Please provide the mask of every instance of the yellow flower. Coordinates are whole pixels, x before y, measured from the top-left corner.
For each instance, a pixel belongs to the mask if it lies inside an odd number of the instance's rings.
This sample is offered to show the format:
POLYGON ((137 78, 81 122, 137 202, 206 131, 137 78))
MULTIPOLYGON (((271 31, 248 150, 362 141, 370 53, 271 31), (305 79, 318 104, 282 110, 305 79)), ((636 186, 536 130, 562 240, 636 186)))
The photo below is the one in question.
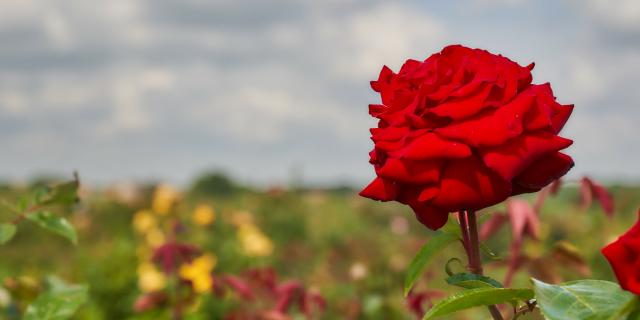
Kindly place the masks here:
POLYGON ((211 207, 207 205, 201 204, 196 207, 192 214, 192 219, 195 224, 202 226, 206 226, 212 224, 215 220, 216 216, 215 211, 211 207))
POLYGON ((152 203, 152 210, 156 213, 161 215, 165 215, 171 212, 175 204, 179 201, 180 195, 176 189, 169 185, 165 184, 162 184, 157 186, 154 192, 152 203))
POLYGON ((144 263, 139 266, 137 271, 138 273, 138 286, 142 292, 152 292, 161 290, 165 288, 166 284, 166 279, 164 274, 156 268, 153 264, 149 263, 144 263))
POLYGON ((217 259, 214 255, 206 254, 195 259, 190 263, 182 265, 179 273, 182 278, 191 281, 194 291, 198 293, 203 293, 208 291, 212 288, 213 282, 211 275, 212 270, 214 269, 217 263, 217 259))
POLYGON ((158 228, 154 228, 150 230, 149 230, 147 234, 146 235, 146 240, 148 245, 153 248, 153 247, 157 247, 161 245, 165 242, 165 236, 163 232, 158 228))
POLYGON ((133 219, 133 225, 135 230, 140 233, 143 234, 156 227, 157 224, 156 219, 153 215, 150 210, 140 210, 134 214, 133 219))
POLYGON ((273 244, 269 238, 256 226, 252 224, 245 224, 238 227, 238 237, 240 241, 242 248, 245 254, 249 256, 268 256, 272 254, 273 250, 273 244))

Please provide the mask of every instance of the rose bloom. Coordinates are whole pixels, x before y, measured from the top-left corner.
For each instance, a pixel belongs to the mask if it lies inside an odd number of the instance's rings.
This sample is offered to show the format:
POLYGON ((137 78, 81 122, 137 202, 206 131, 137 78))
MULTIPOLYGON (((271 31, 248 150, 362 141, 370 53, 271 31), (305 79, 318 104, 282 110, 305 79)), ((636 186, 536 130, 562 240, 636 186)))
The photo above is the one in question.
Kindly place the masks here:
POLYGON ((531 65, 523 67, 504 57, 483 50, 451 45, 423 61, 407 60, 397 74, 384 66, 377 81, 370 82, 373 90, 380 93, 382 104, 369 105, 369 113, 379 120, 377 127, 370 130, 375 147, 370 153, 370 162, 375 168, 376 178, 359 194, 369 198, 382 201, 398 201, 411 207, 421 223, 434 230, 445 224, 449 213, 461 210, 478 210, 498 203, 513 195, 537 191, 565 174, 573 165, 572 159, 559 151, 571 145, 573 141, 557 136, 573 110, 573 105, 562 105, 556 102, 549 84, 532 84, 531 65))
MULTIPOLYGON (((640 219, 634 226, 612 243, 602 249, 602 253, 609 262, 612 267, 620 285, 624 289, 636 294, 640 294, 640 280, 637 275, 640 275, 640 219)), ((637 214, 640 216, 640 209, 637 214)))

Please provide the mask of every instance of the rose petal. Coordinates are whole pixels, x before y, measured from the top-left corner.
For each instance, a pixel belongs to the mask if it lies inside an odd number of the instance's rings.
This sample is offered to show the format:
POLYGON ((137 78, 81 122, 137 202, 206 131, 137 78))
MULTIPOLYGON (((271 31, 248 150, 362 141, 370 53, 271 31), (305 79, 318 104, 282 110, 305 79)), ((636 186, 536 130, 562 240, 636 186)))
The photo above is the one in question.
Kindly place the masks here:
MULTIPOLYGON (((602 253, 611 265, 621 287, 636 294, 640 294, 640 283, 638 277, 638 263, 640 255, 640 220, 638 220, 629 230, 615 241, 602 249, 602 253)), ((638 214, 640 217, 640 210, 638 214)))
POLYGON ((389 108, 387 106, 379 104, 370 104, 369 107, 369 114, 374 117, 378 117, 382 114, 386 112, 389 108))
POLYGON ((448 117, 454 119, 454 120, 463 119, 476 114, 482 110, 488 105, 485 102, 491 91, 493 85, 489 83, 486 83, 479 87, 473 94, 469 96, 450 99, 443 103, 433 108, 429 109, 429 112, 442 117, 448 117))
POLYGON ((555 134, 559 133, 564 126, 566 122, 571 114, 573 110, 574 106, 573 104, 569 105, 560 105, 555 108, 555 113, 552 117, 551 122, 552 120, 552 126, 555 134))
POLYGON ((390 181, 380 178, 376 178, 366 187, 358 195, 365 197, 376 200, 383 201, 390 201, 395 199, 397 195, 397 188, 396 184, 390 181))
POLYGON ((452 124, 446 127, 436 129, 437 133, 446 138, 458 140, 475 147, 492 146, 503 144, 509 139, 521 134, 523 130, 522 124, 522 120, 526 112, 533 103, 533 95, 529 94, 521 94, 510 103, 488 114, 466 121, 452 124))
POLYGON ((470 157, 468 158, 451 161, 445 168, 442 174, 440 182, 440 193, 430 202, 436 206, 447 210, 450 212, 462 210, 476 210, 502 201, 510 195, 511 189, 511 184, 501 178, 496 174, 486 168, 482 162, 477 157, 470 157))
POLYGON ((421 161, 404 160, 393 158, 388 158, 382 167, 376 170, 377 175, 380 177, 396 181, 411 184, 421 184, 437 182, 440 176, 440 170, 443 162, 439 160, 421 161))
POLYGON ((375 147, 380 150, 387 151, 385 152, 390 152, 399 150, 404 147, 405 143, 404 140, 398 140, 394 141, 379 141, 375 143, 375 147))
POLYGON ((425 205, 420 203, 413 203, 409 205, 413 210, 418 220, 424 225, 433 230, 436 230, 442 227, 447 222, 449 213, 448 212, 429 205, 425 205))
POLYGON ((471 155, 471 151, 469 147, 461 143, 444 139, 433 133, 426 133, 417 137, 399 152, 399 155, 403 158, 414 160, 423 160, 439 158, 449 158, 451 159, 467 157, 471 155))
POLYGON ((506 144, 481 150, 480 153, 485 164, 500 175, 504 179, 509 181, 536 160, 546 154, 563 149, 571 145, 573 141, 544 132, 539 133, 519 136, 508 141, 506 144))
POLYGON ((434 198, 439 193, 439 189, 437 187, 433 186, 428 186, 423 189, 420 193, 418 197, 418 201, 422 202, 426 202, 434 198))
POLYGON ((539 189, 545 186, 564 175, 573 167, 574 163, 570 157, 563 153, 557 152, 539 159, 514 178, 514 184, 517 184, 524 188, 533 189, 539 189))
MULTIPOLYGON (((571 114, 573 109, 573 105, 562 105, 557 102, 555 98, 550 84, 546 83, 544 84, 531 86, 530 91, 536 94, 537 107, 548 117, 554 134, 559 133, 565 124, 571 114)), ((534 127, 533 123, 530 127, 534 127)))
POLYGON ((383 141, 394 141, 398 140, 402 138, 409 133, 409 128, 405 127, 388 127, 384 128, 374 128, 370 129, 371 134, 372 134, 371 138, 374 142, 383 141))
POLYGON ((379 77, 377 81, 371 81, 371 87, 374 91, 379 92, 383 89, 381 87, 383 83, 388 83, 394 74, 392 70, 386 66, 383 66, 383 67, 379 75, 379 77))

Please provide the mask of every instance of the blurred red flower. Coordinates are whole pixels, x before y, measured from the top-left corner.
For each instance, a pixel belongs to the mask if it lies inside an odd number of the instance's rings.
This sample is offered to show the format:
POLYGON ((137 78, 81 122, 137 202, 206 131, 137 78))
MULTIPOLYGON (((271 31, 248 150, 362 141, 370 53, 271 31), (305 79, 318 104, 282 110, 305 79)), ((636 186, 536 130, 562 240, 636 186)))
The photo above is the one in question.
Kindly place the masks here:
POLYGON ((411 206, 420 222, 432 229, 438 229, 447 222, 448 213, 463 210, 478 210, 498 203, 512 195, 536 191, 562 176, 573 166, 573 159, 559 151, 569 146, 573 141, 557 136, 573 110, 573 105, 562 105, 556 102, 549 84, 532 85, 531 65, 523 67, 504 57, 482 50, 452 44, 424 61, 407 60, 397 74, 384 66, 377 81, 371 81, 372 88, 381 95, 382 104, 369 106, 369 113, 379 120, 378 127, 370 129, 375 146, 369 155, 377 176, 360 194, 369 198, 382 201, 397 201, 411 206))
POLYGON ((227 275, 217 277, 223 284, 220 293, 224 291, 225 287, 237 293, 243 300, 243 308, 226 316, 225 320, 246 319, 292 319, 288 314, 292 306, 297 305, 299 311, 308 319, 312 319, 314 312, 321 311, 326 308, 326 301, 321 295, 313 290, 308 290, 298 281, 294 280, 279 282, 275 272, 272 268, 249 269, 239 276, 227 275), (252 305, 258 305, 257 310, 252 310, 252 305))
MULTIPOLYGON (((602 253, 610 263, 621 287, 636 294, 640 294, 640 280, 637 278, 640 273, 640 220, 614 242, 608 245, 602 249, 602 253)), ((640 218, 640 210, 637 212, 640 218)))
POLYGON ((159 265, 165 273, 169 274, 175 272, 182 263, 189 262, 201 251, 198 248, 192 245, 173 242, 168 242, 155 249, 152 257, 152 261, 159 265))

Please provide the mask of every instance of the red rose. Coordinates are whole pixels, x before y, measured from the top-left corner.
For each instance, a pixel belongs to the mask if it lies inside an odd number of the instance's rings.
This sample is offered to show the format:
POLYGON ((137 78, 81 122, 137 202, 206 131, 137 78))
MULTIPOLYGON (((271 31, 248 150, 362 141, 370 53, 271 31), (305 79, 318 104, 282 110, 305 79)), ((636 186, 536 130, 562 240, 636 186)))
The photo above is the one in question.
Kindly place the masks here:
MULTIPOLYGON (((608 245, 602 249, 602 253, 610 263, 619 282, 622 288, 636 294, 640 294, 640 280, 638 276, 640 273, 640 219, 634 226, 621 236, 614 242, 608 245)), ((640 216, 640 209, 637 214, 640 216)))
POLYGON ((411 206, 420 222, 434 230, 445 224, 449 213, 461 210, 478 210, 498 203, 512 195, 537 191, 566 173, 573 165, 573 159, 559 151, 569 146, 573 141, 557 136, 573 109, 573 105, 562 105, 556 102, 549 84, 532 85, 531 66, 523 67, 504 57, 483 50, 454 45, 445 48, 424 61, 408 60, 397 74, 384 66, 378 80, 371 83, 372 88, 381 95, 382 104, 369 105, 369 113, 379 120, 378 127, 370 129, 375 146, 369 155, 377 176, 360 194, 366 197, 382 201, 397 201, 411 206))

